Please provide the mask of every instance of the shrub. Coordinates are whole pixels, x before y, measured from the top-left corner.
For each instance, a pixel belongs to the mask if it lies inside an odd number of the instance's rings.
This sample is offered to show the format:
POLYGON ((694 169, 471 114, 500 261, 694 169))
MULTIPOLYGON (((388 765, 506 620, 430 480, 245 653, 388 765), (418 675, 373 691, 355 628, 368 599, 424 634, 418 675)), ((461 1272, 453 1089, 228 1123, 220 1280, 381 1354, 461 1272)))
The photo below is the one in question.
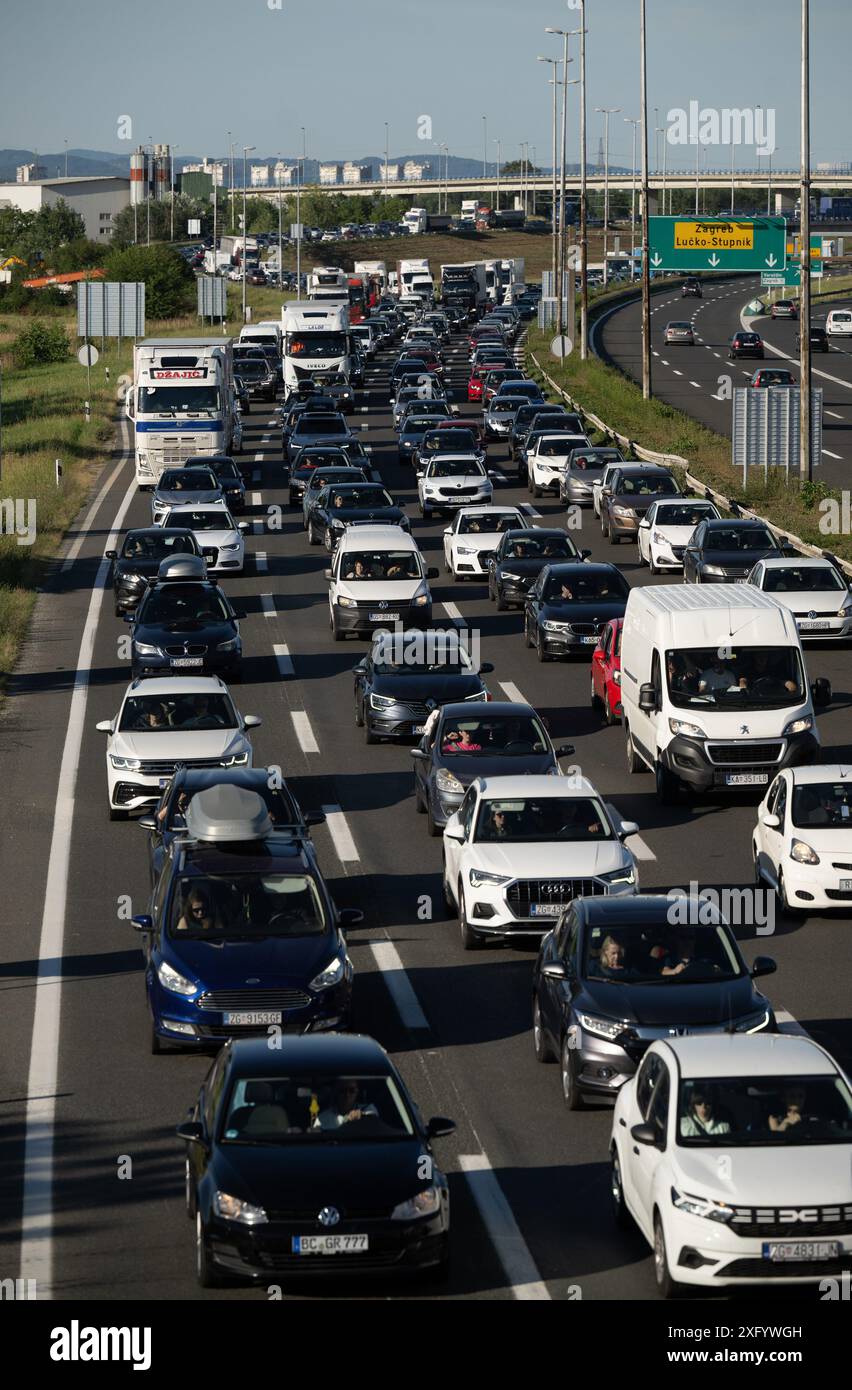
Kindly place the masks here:
POLYGON ((65 361, 71 352, 68 337, 62 323, 47 323, 35 320, 15 339, 12 345, 12 356, 17 368, 27 368, 35 365, 65 361))
POLYGON ((151 245, 112 250, 105 261, 106 279, 110 281, 144 282, 146 287, 145 302, 146 317, 153 319, 176 317, 193 310, 196 306, 195 277, 181 256, 167 245, 151 245))

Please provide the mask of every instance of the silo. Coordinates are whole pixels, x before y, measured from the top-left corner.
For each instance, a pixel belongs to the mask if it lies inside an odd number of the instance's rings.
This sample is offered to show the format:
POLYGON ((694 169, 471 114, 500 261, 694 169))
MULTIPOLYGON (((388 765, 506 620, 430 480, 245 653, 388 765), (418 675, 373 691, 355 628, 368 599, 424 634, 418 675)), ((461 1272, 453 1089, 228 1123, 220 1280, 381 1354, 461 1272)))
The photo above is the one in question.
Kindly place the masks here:
POLYGON ((153 195, 156 200, 163 200, 168 197, 170 186, 170 148, 167 144, 154 145, 153 176, 154 188, 153 195))
POLYGON ((144 202, 147 191, 147 159, 145 150, 140 146, 135 153, 130 156, 130 200, 132 205, 138 205, 144 202))

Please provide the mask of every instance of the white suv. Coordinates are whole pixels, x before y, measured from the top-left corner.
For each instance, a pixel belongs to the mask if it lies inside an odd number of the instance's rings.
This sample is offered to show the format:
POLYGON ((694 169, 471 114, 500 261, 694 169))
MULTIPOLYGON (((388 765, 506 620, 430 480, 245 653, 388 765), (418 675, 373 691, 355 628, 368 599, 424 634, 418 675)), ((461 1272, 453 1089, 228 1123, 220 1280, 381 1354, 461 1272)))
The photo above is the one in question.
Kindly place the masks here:
POLYGON ((418 490, 421 512, 424 519, 430 519, 434 510, 454 511, 459 507, 482 503, 490 503, 493 495, 493 485, 485 466, 470 454, 438 454, 430 459, 424 471, 418 478, 418 490))
POLYGON ((252 748, 245 731, 260 725, 262 720, 254 715, 239 716, 226 686, 218 677, 164 677, 138 678, 127 687, 119 713, 114 719, 99 722, 96 729, 108 734, 106 758, 110 820, 126 819, 128 812, 157 801, 168 778, 173 777, 177 764, 204 768, 252 766, 252 748))
POLYGON ((443 886, 447 910, 457 909, 463 948, 473 949, 486 937, 543 936, 572 899, 580 895, 637 893, 638 877, 633 856, 622 840, 639 830, 633 822, 621 822, 613 808, 605 805, 592 784, 582 777, 556 778, 544 774, 478 778, 470 785, 458 812, 449 818, 443 836, 443 886))
POLYGON ((676 1296, 684 1284, 717 1289, 740 1285, 811 1283, 849 1268, 852 1257, 852 1094, 849 1079, 821 1046, 804 1035, 730 1034, 657 1040, 647 1049, 637 1073, 624 1084, 615 1102, 610 1145, 612 1202, 616 1221, 624 1227, 635 1222, 653 1249, 657 1289, 664 1298, 676 1296))

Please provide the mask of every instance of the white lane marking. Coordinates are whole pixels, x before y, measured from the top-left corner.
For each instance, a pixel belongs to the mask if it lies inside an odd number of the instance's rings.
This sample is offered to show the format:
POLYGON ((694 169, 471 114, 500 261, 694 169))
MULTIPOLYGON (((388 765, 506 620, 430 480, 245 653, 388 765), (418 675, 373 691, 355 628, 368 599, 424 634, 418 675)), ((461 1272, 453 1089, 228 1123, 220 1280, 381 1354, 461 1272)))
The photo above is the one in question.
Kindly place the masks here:
POLYGON ((521 1301, 550 1301, 551 1297, 518 1226, 506 1197, 485 1152, 471 1155, 460 1155, 459 1164, 466 1177, 472 1195, 507 1278, 513 1297, 521 1301))
POLYGON ((822 449, 822 453, 836 460, 840 460, 842 456, 826 449, 822 449))
POLYGON ((266 551, 259 551, 254 554, 256 573, 264 573, 268 572, 268 556, 266 551))
POLYGON ((454 622, 460 623, 464 622, 463 615, 455 603, 451 602, 441 604, 447 616, 454 622))
POLYGON ((683 375, 683 373, 677 369, 673 369, 673 374, 677 375, 679 377, 683 375))
MULTIPOLYGON (((283 678, 293 677, 295 673, 293 661, 287 643, 273 644, 273 651, 278 667, 280 676, 283 678)), ((265 616, 275 616, 274 612, 265 616)), ((271 599, 271 595, 267 596, 261 596, 262 598, 267 597, 271 599)))
POLYGON ((690 380, 689 384, 697 389, 702 389, 701 384, 693 380, 690 380))
POLYGON ((108 493, 118 475, 124 467, 126 462, 126 456, 131 446, 127 441, 124 454, 111 473, 91 505, 80 530, 61 566, 61 572, 65 572, 72 567, 84 543, 96 515, 105 497, 108 493))
POLYGON ((527 704, 529 703, 523 695, 517 685, 512 682, 499 682, 501 688, 505 693, 508 700, 512 702, 527 704))
POLYGON ((637 860, 650 862, 656 860, 656 856, 652 849, 648 846, 639 834, 627 837, 624 842, 626 846, 632 853, 637 860))
POLYGON ((337 856, 341 863, 358 861, 360 856, 346 819, 345 815, 340 806, 336 804, 331 804, 320 807, 326 818, 326 825, 329 831, 337 856))
POLYGON ((317 742, 307 712, 293 709, 290 713, 295 732, 303 752, 308 753, 319 753, 319 746, 317 742))
MULTIPOLYGON (((265 455, 262 453, 257 452, 254 457, 254 461, 264 461, 265 455)), ((255 472, 253 475, 252 481, 259 481, 259 472, 255 472)))
POLYGON ((543 514, 530 504, 521 504, 522 509, 526 515, 533 518, 542 519, 543 514))
POLYGON ((251 506, 258 506, 262 505, 262 494, 254 490, 251 495, 251 506))
POLYGON ((775 1015, 780 1033, 798 1036, 810 1036, 807 1031, 790 1012, 785 1009, 775 1009, 775 1015))
POLYGON ((843 419, 842 415, 836 412, 824 408, 824 414, 831 416, 838 419, 843 419))
POLYGON ((272 593, 262 593, 260 596, 261 605, 263 613, 266 618, 276 618, 277 616, 274 597, 272 593))
POLYGON ((658 357, 659 357, 660 353, 656 350, 652 350, 652 352, 653 356, 658 357))
POLYGON ((669 366, 669 362, 665 359, 661 359, 661 363, 662 365, 667 367, 669 366))
POLYGON ((382 974, 398 1013, 405 1027, 411 1030, 429 1031, 429 1024, 403 965, 402 960, 394 944, 389 940, 370 942, 371 950, 375 961, 382 974))
MULTIPOLYGON (((63 958, 72 831, 77 821, 75 799, 90 680, 94 665, 94 649, 110 562, 102 560, 95 580, 81 636, 56 791, 40 936, 27 1090, 20 1258, 21 1278, 35 1278, 43 1296, 49 1296, 53 1272, 53 1195, 55 1122, 63 980, 59 964, 63 958)), ((127 512, 137 492, 135 480, 130 484, 116 513, 107 549, 115 546, 127 512)))

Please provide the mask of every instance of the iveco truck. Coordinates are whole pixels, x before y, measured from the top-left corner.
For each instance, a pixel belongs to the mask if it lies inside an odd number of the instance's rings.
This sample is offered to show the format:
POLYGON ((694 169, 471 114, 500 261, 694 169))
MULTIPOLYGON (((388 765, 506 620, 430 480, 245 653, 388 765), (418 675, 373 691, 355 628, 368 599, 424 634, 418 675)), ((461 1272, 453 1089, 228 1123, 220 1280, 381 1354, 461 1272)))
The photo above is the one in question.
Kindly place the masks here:
POLYGON ((232 453, 236 438, 241 432, 234 387, 232 342, 231 338, 201 339, 146 339, 134 345, 133 384, 124 396, 127 415, 134 428, 136 482, 141 489, 153 489, 165 468, 180 464, 191 455, 232 453))
POLYGON ((322 302, 315 300, 286 302, 282 307, 282 322, 284 334, 284 385, 287 396, 298 390, 301 381, 311 379, 319 383, 343 375, 348 381, 350 373, 349 307, 347 302, 322 302))

